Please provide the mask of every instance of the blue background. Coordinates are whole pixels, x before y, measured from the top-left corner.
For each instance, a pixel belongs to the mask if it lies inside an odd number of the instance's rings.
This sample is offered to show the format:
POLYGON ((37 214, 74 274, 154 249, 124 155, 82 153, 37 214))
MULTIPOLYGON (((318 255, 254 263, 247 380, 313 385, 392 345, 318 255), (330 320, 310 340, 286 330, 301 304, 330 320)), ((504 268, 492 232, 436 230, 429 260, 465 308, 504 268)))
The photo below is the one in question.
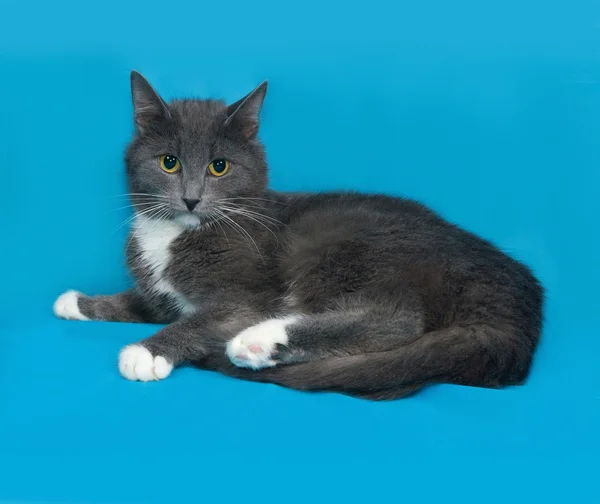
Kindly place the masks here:
POLYGON ((0 501, 55 502, 558 502, 599 503, 600 409, 598 284, 600 128, 600 7, 597 1, 575 0, 422 0, 409 2, 245 1, 96 2, 0 0, 0 265, 0 501), (129 284, 122 255, 128 214, 117 195, 125 192, 122 153, 132 129, 128 77, 131 67, 142 71, 163 95, 239 98, 265 78, 271 81, 261 125, 275 188, 313 190, 348 188, 402 194, 422 200, 453 221, 488 238, 532 266, 549 290, 544 338, 527 386, 498 391, 438 385, 412 398, 390 403, 370 403, 330 394, 310 395, 265 385, 240 382, 206 372, 182 368, 162 383, 138 384, 120 379, 115 364, 119 347, 154 333, 153 326, 58 321, 50 313, 53 300, 70 287, 92 294, 116 292, 129 284))

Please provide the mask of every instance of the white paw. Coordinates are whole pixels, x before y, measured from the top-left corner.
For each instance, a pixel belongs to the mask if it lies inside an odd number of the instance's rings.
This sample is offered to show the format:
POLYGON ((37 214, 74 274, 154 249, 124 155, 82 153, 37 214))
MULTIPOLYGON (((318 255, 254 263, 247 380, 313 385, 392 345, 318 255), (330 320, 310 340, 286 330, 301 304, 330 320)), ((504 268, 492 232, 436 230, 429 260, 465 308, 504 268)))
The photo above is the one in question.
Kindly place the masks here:
POLYGON ((174 366, 162 356, 157 356, 153 357, 149 350, 140 344, 135 344, 124 347, 121 351, 119 357, 119 369, 122 376, 128 380, 139 381, 151 381, 165 379, 171 372, 174 366))
POLYGON ((53 308, 54 313, 58 318, 73 320, 81 320, 86 321, 90 319, 81 313, 78 307, 78 298, 83 295, 73 289, 62 294, 54 303, 53 308))
POLYGON ((227 343, 226 351, 227 355, 233 364, 239 367, 251 368, 256 370, 262 368, 275 366, 277 363, 273 358, 273 354, 276 344, 288 345, 288 336, 286 331, 286 327, 298 320, 298 317, 289 317, 282 319, 271 319, 251 327, 243 331, 227 343))

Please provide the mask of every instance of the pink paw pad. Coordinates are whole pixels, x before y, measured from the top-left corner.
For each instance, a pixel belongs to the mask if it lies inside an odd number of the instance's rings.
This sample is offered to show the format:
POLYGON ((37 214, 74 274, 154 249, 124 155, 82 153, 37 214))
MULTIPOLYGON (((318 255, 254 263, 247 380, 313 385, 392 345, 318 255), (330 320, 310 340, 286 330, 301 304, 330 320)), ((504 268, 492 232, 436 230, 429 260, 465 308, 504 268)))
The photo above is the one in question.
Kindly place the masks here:
POLYGON ((250 344, 248 347, 249 350, 255 353, 262 353, 263 351, 263 349, 261 345, 255 344, 250 344))

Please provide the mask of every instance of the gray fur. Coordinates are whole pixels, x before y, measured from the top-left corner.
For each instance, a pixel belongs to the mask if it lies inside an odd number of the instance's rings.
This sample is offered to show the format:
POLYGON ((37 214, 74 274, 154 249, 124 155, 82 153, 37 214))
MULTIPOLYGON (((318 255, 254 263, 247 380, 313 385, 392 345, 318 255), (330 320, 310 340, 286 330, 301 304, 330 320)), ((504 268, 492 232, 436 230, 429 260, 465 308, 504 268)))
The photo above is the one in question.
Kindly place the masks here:
POLYGON ((415 201, 379 195, 345 194, 287 194, 268 191, 266 155, 256 136, 266 83, 232 106, 213 100, 179 100, 166 104, 141 76, 133 72, 132 90, 137 131, 125 155, 132 202, 137 213, 159 219, 186 222, 188 227, 170 246, 171 259, 161 277, 195 308, 193 315, 185 315, 172 295, 157 293, 156 282, 141 254, 139 238, 134 231, 127 250, 128 265, 136 281, 134 290, 119 295, 79 299, 79 310, 89 318, 101 320, 161 322, 170 324, 142 343, 155 355, 161 354, 176 365, 186 361, 244 379, 276 383, 301 390, 331 390, 371 399, 389 399, 403 396, 432 383, 442 382, 497 387, 524 382, 542 329, 543 290, 528 268, 504 254, 491 244, 451 224, 415 201), (301 320, 288 328, 289 344, 276 350, 277 367, 255 371, 235 367, 224 354, 225 343, 242 330, 265 319, 301 313, 301 320), (183 168, 176 174, 162 173, 156 159, 165 153, 179 157, 183 168), (219 179, 207 173, 207 164, 218 158, 230 160, 231 170, 219 179), (201 200, 191 213, 181 198, 201 200))

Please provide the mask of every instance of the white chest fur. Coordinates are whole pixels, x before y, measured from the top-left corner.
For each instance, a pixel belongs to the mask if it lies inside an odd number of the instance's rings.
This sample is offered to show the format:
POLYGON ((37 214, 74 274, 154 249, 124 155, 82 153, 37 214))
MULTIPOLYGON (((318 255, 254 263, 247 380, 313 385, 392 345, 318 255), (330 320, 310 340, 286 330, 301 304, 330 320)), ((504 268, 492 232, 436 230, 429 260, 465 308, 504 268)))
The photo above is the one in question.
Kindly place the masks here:
POLYGON ((195 306, 188 301, 186 297, 179 293, 163 275, 172 258, 171 247, 172 242, 184 231, 184 227, 175 222, 164 220, 160 221, 139 217, 134 222, 134 235, 140 249, 143 260, 151 272, 151 279, 154 290, 158 293, 167 295, 173 298, 182 313, 187 314, 195 311, 195 306))

